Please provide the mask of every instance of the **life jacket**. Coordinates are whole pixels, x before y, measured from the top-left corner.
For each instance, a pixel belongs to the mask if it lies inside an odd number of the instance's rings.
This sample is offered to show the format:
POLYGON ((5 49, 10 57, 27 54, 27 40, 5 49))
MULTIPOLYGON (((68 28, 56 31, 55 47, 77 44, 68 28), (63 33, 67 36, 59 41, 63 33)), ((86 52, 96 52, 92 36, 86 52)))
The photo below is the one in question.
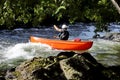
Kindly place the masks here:
POLYGON ((69 36, 69 32, 67 31, 62 31, 62 33, 61 31, 59 35, 58 35, 60 40, 68 40, 69 36))

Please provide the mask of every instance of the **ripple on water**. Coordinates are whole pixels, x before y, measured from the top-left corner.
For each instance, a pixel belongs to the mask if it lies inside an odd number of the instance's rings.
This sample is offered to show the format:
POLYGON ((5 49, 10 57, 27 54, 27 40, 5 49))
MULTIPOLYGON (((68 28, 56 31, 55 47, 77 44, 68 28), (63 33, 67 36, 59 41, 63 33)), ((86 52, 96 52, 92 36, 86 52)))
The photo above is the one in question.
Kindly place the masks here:
POLYGON ((99 62, 104 64, 105 65, 111 65, 109 66, 116 65, 120 65, 119 60, 120 62, 120 53, 119 55, 120 51, 120 43, 118 42, 108 41, 110 40, 96 39, 98 40, 94 40, 94 42, 93 46, 90 50, 90 51, 92 54, 99 62), (117 48, 116 46, 117 44, 117 48))

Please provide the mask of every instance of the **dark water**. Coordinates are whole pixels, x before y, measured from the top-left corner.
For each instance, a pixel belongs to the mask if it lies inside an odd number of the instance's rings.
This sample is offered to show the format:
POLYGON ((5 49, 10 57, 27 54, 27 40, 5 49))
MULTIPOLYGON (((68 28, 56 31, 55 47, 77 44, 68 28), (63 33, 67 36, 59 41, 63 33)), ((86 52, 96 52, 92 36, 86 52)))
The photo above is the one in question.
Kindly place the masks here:
MULTIPOLYGON (((52 37, 56 35, 59 33, 54 30, 53 26, 48 27, 50 28, 43 28, 39 29, 35 28, 27 29, 22 29, 22 28, 11 30, 0 30, 0 68, 6 68, 19 65, 22 62, 27 59, 30 59, 34 57, 39 56, 46 57, 52 55, 58 55, 56 54, 62 51, 58 50, 54 50, 49 47, 49 46, 41 44, 31 43, 29 42, 29 38, 31 35, 34 36, 48 38, 54 38, 52 37)), ((119 43, 101 39, 95 39, 91 38, 93 37, 95 33, 94 32, 95 29, 94 24, 89 24, 77 23, 73 25, 69 25, 69 29, 68 30, 70 33, 70 38, 68 39, 80 38, 83 40, 91 40, 94 42, 92 47, 89 51, 98 61, 106 65, 120 65, 120 58, 119 49, 114 49, 117 44, 118 46, 117 48, 119 47, 119 43)), ((109 28, 111 31, 112 32, 120 32, 120 26, 115 24, 111 24, 109 28)), ((106 32, 100 32, 98 33, 102 36, 104 36, 106 32)))

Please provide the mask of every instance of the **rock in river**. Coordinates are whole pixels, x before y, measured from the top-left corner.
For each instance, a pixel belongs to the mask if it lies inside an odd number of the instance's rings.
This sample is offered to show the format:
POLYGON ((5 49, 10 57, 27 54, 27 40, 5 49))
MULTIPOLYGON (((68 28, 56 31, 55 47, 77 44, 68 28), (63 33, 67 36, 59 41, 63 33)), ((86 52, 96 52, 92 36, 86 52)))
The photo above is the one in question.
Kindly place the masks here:
POLYGON ((109 76, 108 78, 108 73, 106 72, 106 68, 96 61, 90 54, 90 53, 85 52, 81 54, 76 53, 72 52, 62 52, 55 56, 50 56, 46 58, 40 57, 36 57, 30 60, 28 60, 24 62, 20 65, 16 67, 16 68, 9 71, 7 71, 6 76, 6 80, 111 80, 109 76))

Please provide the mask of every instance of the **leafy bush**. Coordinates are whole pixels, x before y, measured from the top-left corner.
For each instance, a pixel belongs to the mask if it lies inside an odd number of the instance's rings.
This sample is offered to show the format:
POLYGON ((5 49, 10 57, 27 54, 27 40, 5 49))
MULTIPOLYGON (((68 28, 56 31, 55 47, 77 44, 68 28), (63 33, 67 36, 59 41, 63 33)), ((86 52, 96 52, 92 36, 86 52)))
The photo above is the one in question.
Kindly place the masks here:
POLYGON ((116 10, 113 6, 111 2, 112 1, 106 0, 18 0, 0 0, 0 27, 4 28, 6 26, 8 29, 12 29, 11 28, 23 25, 30 25, 31 27, 34 26, 40 25, 44 23, 47 24, 49 23, 60 22, 63 20, 69 22, 69 23, 73 23, 77 21, 78 22, 93 22, 102 23, 107 24, 105 23, 119 21, 120 19, 119 15, 116 10), (54 21, 51 21, 52 20, 54 21))

